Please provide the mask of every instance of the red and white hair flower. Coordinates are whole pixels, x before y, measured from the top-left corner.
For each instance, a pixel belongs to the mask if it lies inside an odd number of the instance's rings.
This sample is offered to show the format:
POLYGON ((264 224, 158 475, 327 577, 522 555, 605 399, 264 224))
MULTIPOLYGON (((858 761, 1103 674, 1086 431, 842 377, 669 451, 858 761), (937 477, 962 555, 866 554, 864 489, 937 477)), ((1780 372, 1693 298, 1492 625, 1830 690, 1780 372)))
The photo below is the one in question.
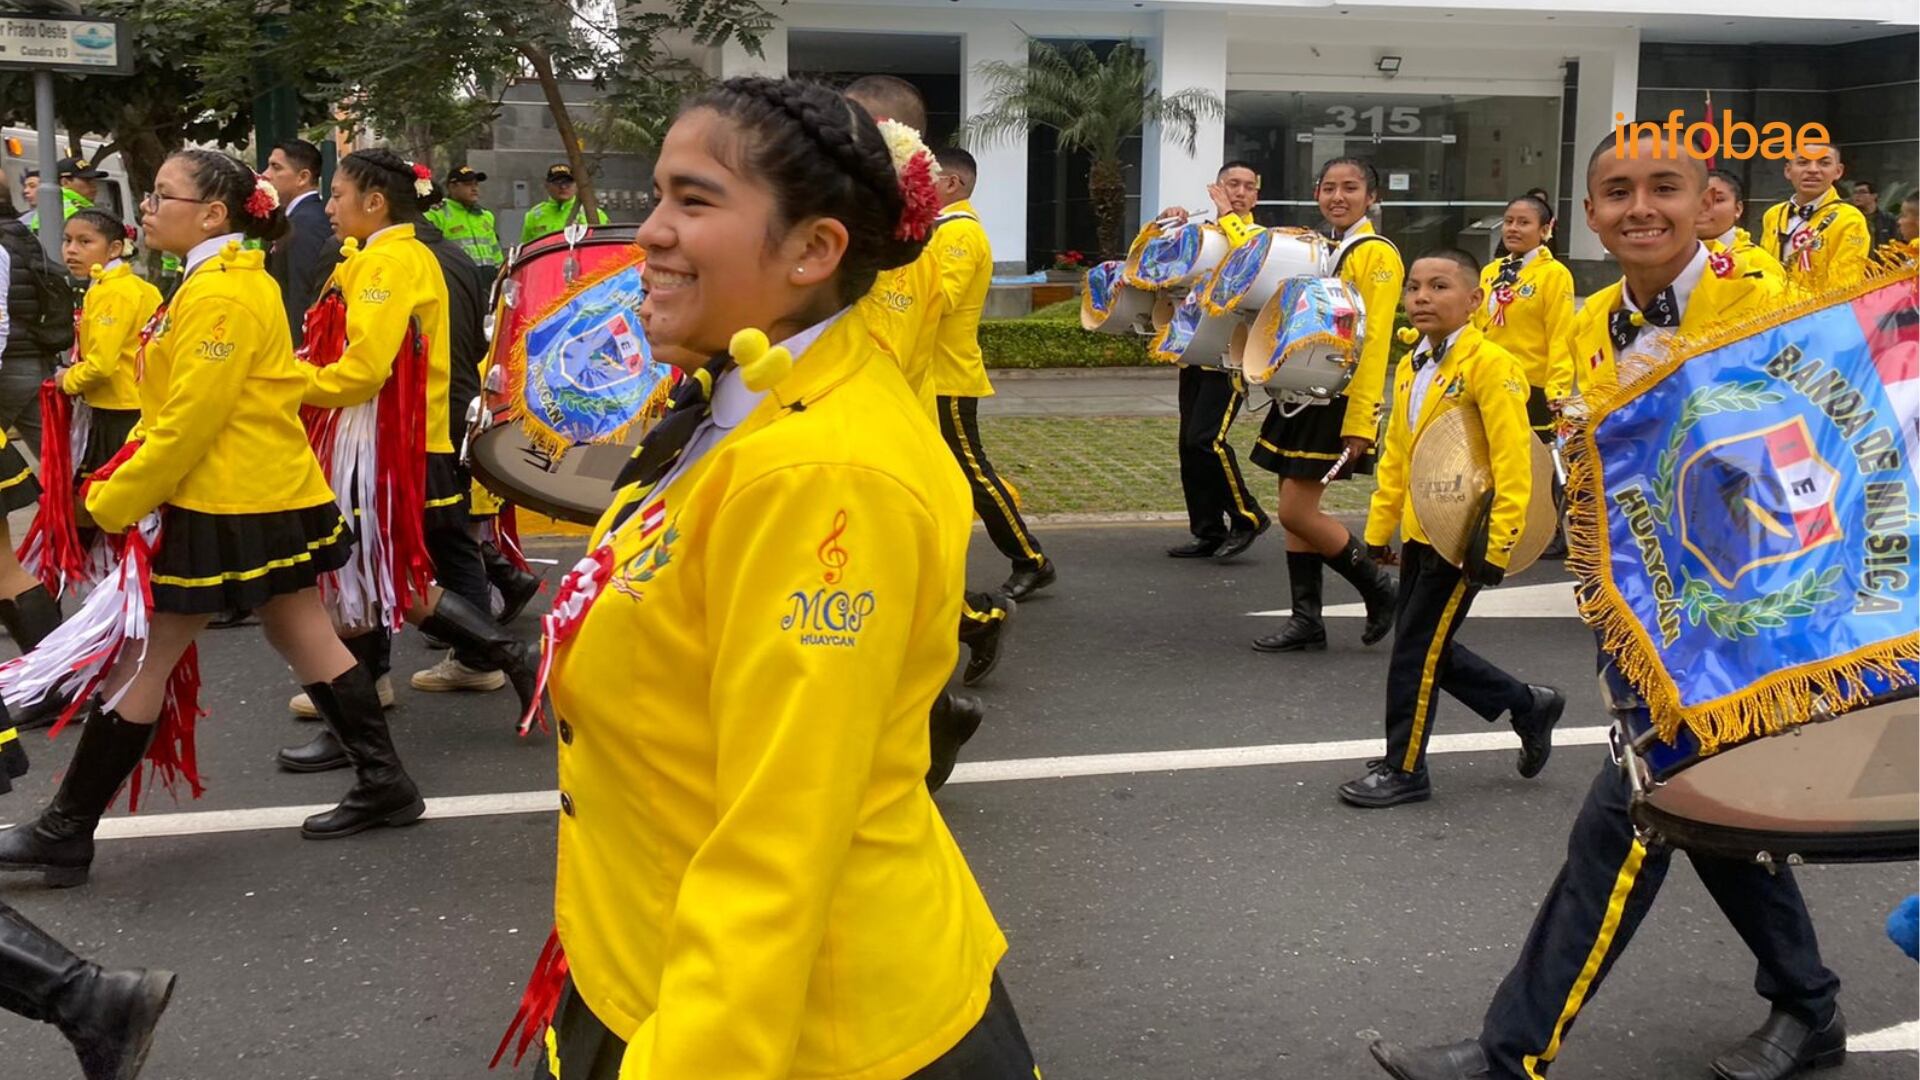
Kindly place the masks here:
POLYGON ((903 209, 895 230, 895 239, 919 241, 925 240, 940 212, 941 204, 935 181, 940 174, 939 166, 915 129, 896 121, 886 120, 879 123, 878 127, 887 147, 899 183, 903 201, 903 209))
POLYGON ((426 164, 416 163, 411 166, 414 178, 413 189, 417 197, 426 198, 432 194, 432 176, 430 168, 426 164))
POLYGON ((244 210, 250 217, 264 221, 279 207, 280 201, 277 189, 264 177, 256 176, 256 182, 244 205, 244 210))

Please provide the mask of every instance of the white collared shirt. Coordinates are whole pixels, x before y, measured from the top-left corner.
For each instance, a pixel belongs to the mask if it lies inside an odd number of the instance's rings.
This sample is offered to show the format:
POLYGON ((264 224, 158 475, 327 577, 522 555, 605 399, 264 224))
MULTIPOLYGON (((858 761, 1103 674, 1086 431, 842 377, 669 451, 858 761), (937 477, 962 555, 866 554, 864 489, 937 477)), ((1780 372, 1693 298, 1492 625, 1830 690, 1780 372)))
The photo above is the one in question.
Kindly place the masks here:
POLYGON ((1733 250, 1737 242, 1738 226, 1737 224, 1717 238, 1717 242, 1729 252, 1733 250))
MULTIPOLYGON (((715 386, 708 417, 697 427, 680 457, 654 488, 655 495, 663 492, 689 468, 729 434, 750 415, 766 396, 766 391, 752 390, 745 385, 735 367, 722 375, 715 386)), ((794 356, 796 365, 803 359, 805 352, 849 309, 843 309, 827 319, 778 343, 794 356)))
POLYGON ((390 224, 389 226, 383 227, 371 234, 361 246, 363 248, 370 247, 383 235, 392 231, 402 226, 398 224, 390 224))
POLYGON ((200 265, 218 254, 229 241, 238 243, 244 241, 244 234, 236 231, 204 240, 190 250, 185 260, 184 274, 189 275, 200 265))
POLYGON ((1438 348, 1432 348, 1431 343, 1423 339, 1423 343, 1433 352, 1434 358, 1415 373, 1407 405, 1408 425, 1410 430, 1416 426, 1425 400, 1437 372, 1445 358, 1447 351, 1451 349, 1465 326, 1446 336, 1438 348))
MULTIPOLYGON (((1690 297, 1706 272, 1707 252, 1704 245, 1696 243, 1696 249, 1689 262, 1670 286, 1673 292, 1677 317, 1683 318, 1690 297)), ((1646 351, 1653 343, 1653 339, 1670 336, 1673 331, 1667 328, 1657 327, 1649 323, 1640 327, 1638 335, 1625 351, 1646 351)), ((1621 293, 1625 310, 1638 313, 1641 309, 1623 282, 1621 293)))
POLYGON ((1811 214, 1804 218, 1798 217, 1798 211, 1807 206, 1820 207, 1832 191, 1831 186, 1827 191, 1823 192, 1810 203, 1801 203, 1795 195, 1788 200, 1789 206, 1788 219, 1789 227, 1784 234, 1789 237, 1803 229, 1811 226, 1813 219, 1818 214, 1811 214))
POLYGON ((308 199, 318 197, 318 190, 308 190, 297 195, 291 200, 285 204, 284 209, 286 213, 290 216, 294 208, 295 208, 308 199))

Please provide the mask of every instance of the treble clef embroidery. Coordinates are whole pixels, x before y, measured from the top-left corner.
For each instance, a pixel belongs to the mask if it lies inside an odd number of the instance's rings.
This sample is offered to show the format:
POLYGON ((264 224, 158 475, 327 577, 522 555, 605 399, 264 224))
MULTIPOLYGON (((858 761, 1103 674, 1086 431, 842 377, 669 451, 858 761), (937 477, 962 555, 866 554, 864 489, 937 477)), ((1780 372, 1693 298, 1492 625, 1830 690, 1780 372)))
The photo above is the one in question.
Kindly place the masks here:
POLYGON ((836 513, 831 531, 817 549, 818 559, 827 568, 822 580, 829 585, 837 584, 842 580, 845 568, 850 560, 850 555, 837 543, 849 524, 847 512, 843 509, 836 513))

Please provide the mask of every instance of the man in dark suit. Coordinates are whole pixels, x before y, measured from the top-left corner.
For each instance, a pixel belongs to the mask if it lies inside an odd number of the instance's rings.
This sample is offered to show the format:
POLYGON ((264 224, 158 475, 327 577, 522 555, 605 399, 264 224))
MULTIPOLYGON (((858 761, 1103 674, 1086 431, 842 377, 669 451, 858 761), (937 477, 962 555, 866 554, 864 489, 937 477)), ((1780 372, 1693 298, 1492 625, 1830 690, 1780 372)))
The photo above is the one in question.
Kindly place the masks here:
POLYGON ((267 269, 280 286, 295 345, 301 345, 305 312, 317 298, 331 267, 337 260, 337 253, 329 254, 333 236, 323 197, 317 189, 323 166, 320 148, 305 140, 293 139, 275 146, 269 157, 265 175, 276 190, 292 228, 268 252, 267 269))

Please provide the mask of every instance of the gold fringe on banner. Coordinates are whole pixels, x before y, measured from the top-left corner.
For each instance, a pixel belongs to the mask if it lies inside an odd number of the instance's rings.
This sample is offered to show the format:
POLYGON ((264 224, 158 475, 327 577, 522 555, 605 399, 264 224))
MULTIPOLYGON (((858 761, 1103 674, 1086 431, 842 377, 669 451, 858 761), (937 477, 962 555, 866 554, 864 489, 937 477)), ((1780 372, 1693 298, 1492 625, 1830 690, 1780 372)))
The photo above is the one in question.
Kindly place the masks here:
MULTIPOLYGON (((527 332, 523 331, 511 345, 507 369, 509 402, 505 414, 506 419, 519 422, 530 444, 558 461, 576 444, 554 430, 545 420, 527 407, 526 394, 530 365, 526 349, 527 332)), ((629 269, 639 270, 645 262, 643 253, 634 262, 623 262, 598 273, 577 280, 537 315, 523 324, 527 331, 558 312, 584 292, 629 269)), ((656 412, 663 410, 670 379, 663 379, 640 409, 614 432, 599 442, 616 444, 624 441, 635 424, 648 417, 650 408, 656 412)))
POLYGON ((1615 658, 1621 672, 1647 703, 1658 736, 1671 743, 1684 723, 1708 754, 1760 735, 1772 734, 1808 721, 1818 706, 1838 715, 1868 698, 1867 676, 1876 676, 1898 686, 1914 682, 1901 665, 1920 660, 1920 631, 1825 661, 1774 673, 1730 695, 1690 706, 1682 704, 1677 684, 1665 670, 1652 639, 1610 577, 1612 555, 1606 521, 1605 481, 1593 433, 1604 419, 1646 393, 1689 360, 1767 330, 1901 282, 1920 289, 1915 267, 1873 266, 1865 281, 1816 294, 1789 294, 1778 308, 1752 318, 1724 321, 1692 335, 1671 339, 1650 367, 1615 384, 1591 387, 1584 395, 1589 407, 1588 418, 1573 430, 1565 444, 1567 566, 1577 579, 1576 596, 1581 617, 1598 632, 1602 649, 1615 658))

